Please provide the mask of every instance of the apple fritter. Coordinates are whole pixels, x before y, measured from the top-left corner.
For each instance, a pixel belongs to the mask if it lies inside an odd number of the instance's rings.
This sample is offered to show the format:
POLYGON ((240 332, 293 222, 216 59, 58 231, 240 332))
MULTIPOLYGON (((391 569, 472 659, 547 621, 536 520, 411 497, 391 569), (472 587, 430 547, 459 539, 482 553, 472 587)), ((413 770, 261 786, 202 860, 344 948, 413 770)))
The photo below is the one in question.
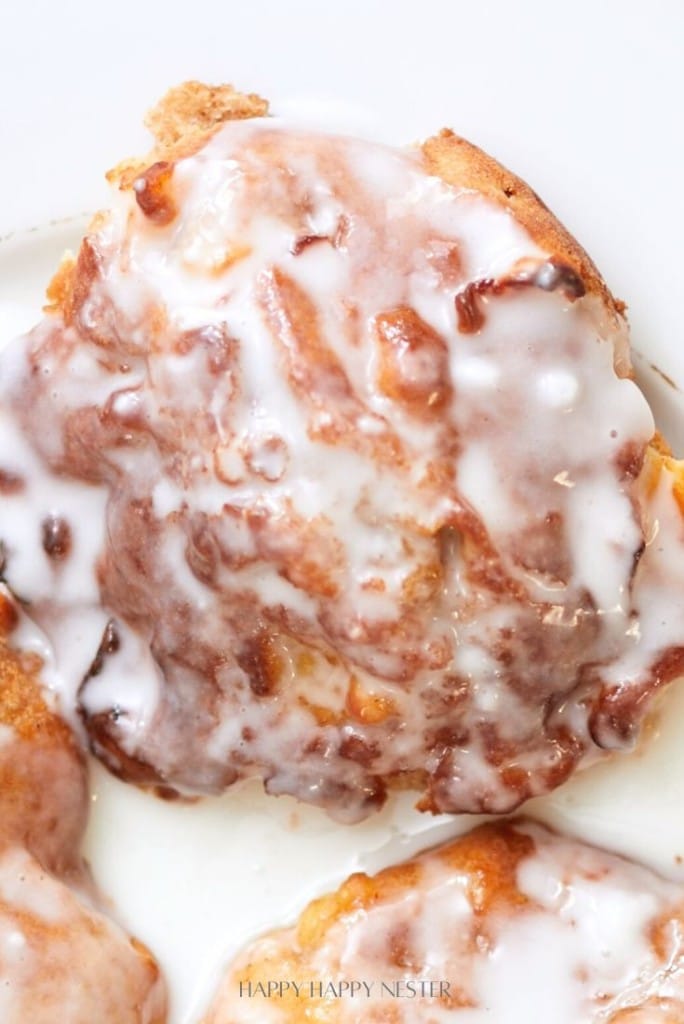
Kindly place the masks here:
POLYGON ((50 290, 46 319, 1 355, 0 479, 5 481, 0 535, 6 555, 5 575, 47 635, 60 643, 88 612, 90 665, 80 690, 81 712, 94 752, 123 778, 168 791, 219 792, 244 777, 259 776, 272 794, 289 793, 350 822, 372 813, 393 787, 415 788, 425 811, 505 812, 557 786, 588 759, 633 745, 654 694, 679 673, 684 663, 682 472, 657 438, 649 406, 632 379, 624 305, 613 298, 586 254, 524 183, 448 130, 407 151, 298 128, 270 117, 259 97, 190 83, 173 91, 148 120, 158 139, 150 156, 112 171, 112 209, 95 217, 75 260, 65 262, 50 290))
POLYGON ((518 821, 485 825, 463 837, 373 877, 353 875, 336 892, 310 903, 294 926, 257 939, 233 961, 203 1024, 444 1024, 526 1024, 551 1021, 560 1024, 677 1024, 684 1020, 684 905, 682 888, 616 856, 557 835, 535 823, 518 821))

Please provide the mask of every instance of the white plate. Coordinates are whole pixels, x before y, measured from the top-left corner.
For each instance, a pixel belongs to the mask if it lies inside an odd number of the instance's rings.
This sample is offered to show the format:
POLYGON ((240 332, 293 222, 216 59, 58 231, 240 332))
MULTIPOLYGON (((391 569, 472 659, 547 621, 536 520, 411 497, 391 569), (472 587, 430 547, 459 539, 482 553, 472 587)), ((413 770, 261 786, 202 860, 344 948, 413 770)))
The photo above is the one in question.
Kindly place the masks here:
MULTIPOLYGON (((242 7, 224 2, 143 3, 126 0, 96 8, 90 0, 15 5, 0 34, 0 124, 2 131, 0 236, 16 233, 0 243, 0 334, 21 329, 38 316, 42 289, 64 246, 77 244, 80 220, 45 227, 50 221, 93 209, 107 198, 101 171, 146 145, 140 115, 169 85, 188 77, 230 82, 273 98, 276 109, 399 142, 425 136, 446 123, 482 145, 530 181, 593 255, 614 291, 629 302, 635 346, 645 354, 639 365, 663 425, 684 452, 684 417, 678 396, 647 368, 650 361, 684 384, 684 347, 679 343, 683 216, 679 180, 684 154, 678 107, 684 84, 680 49, 684 31, 684 8, 675 0, 643 4, 626 2, 555 4, 540 0, 480 4, 453 2, 331 4, 253 0, 242 7)), ((376 819, 351 829, 333 825, 320 812, 264 796, 252 783, 226 797, 191 807, 160 803, 93 770, 93 814, 86 848, 98 878, 125 923, 153 947, 166 971, 173 997, 171 1024, 195 1022, 223 962, 253 933, 292 917, 309 897, 336 884, 354 867, 376 869, 465 827, 466 820, 428 818, 412 813, 408 796, 396 800, 376 819)), ((684 879, 684 743, 684 686, 671 689, 659 725, 652 727, 640 753, 594 768, 534 807, 535 812, 588 839, 631 854, 684 879)))

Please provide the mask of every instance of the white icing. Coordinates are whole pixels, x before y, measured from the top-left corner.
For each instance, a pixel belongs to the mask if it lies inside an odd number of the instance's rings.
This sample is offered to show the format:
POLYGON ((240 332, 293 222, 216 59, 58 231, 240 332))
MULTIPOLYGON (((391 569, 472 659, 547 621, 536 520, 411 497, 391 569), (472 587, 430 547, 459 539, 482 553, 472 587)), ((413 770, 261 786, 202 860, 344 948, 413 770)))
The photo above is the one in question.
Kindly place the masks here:
POLYGON ((5 847, 0 852, 0 1019, 6 1024, 50 1024, 57 1020, 67 1020, 72 1024, 89 1024, 96 1019, 116 1020, 118 1024, 152 1024, 163 1019, 164 996, 162 985, 141 952, 115 924, 92 909, 85 899, 80 899, 72 890, 43 871, 38 863, 21 848, 5 847))
MULTIPOLYGON (((305 899, 334 885, 360 864, 373 871, 466 825, 467 819, 435 819, 412 811, 413 796, 408 794, 359 827, 341 830, 307 807, 297 809, 298 828, 288 821, 295 814, 293 801, 264 797, 252 783, 223 797, 184 807, 166 803, 124 786, 93 764, 94 805, 87 853, 98 877, 137 933, 145 936, 162 960, 174 994, 172 1024, 190 1024, 207 1004, 216 968, 251 935, 294 916, 305 899)), ((682 747, 679 726, 683 704, 680 690, 665 701, 662 735, 651 735, 648 750, 634 757, 611 760, 577 777, 551 800, 534 802, 557 816, 558 824, 614 845, 664 871, 681 872, 672 859, 677 850, 684 855, 681 808, 682 747)), ((78 227, 46 230, 17 241, 27 249, 18 274, 14 243, 3 243, 0 282, 0 343, 31 327, 37 318, 44 286, 66 244, 78 248, 78 227), (17 307, 14 294, 32 289, 31 306, 17 307)), ((496 365, 480 360, 470 372, 463 360, 459 365, 458 390, 464 392, 466 371, 497 384, 501 376, 496 365)), ((471 667, 484 681, 492 664, 481 648, 459 647, 459 663, 467 652, 483 657, 471 667)), ((667 435, 671 439, 681 413, 674 390, 665 389, 674 409, 667 435)), ((277 601, 306 597, 280 578, 277 601)), ((50 658, 50 649, 34 629, 32 649, 50 658)), ((477 693, 498 705, 501 694, 482 684, 477 693)), ((102 632, 94 629, 88 652, 96 650, 102 632)), ((16 645, 24 650, 30 638, 25 630, 16 645)), ((62 674, 80 679, 80 668, 62 674)), ((264 1022, 255 1003, 258 1024, 264 1022)), ((662 415, 664 397, 656 414, 662 415)))
POLYGON ((2 869, 0 873, 0 904, 10 905, 26 915, 35 915, 50 924, 58 925, 63 922, 64 912, 64 895, 60 886, 51 884, 46 873, 37 869, 37 865, 26 851, 19 847, 11 847, 2 851, 2 869))
MULTIPOLYGON (((116 193, 112 212, 88 236, 102 272, 87 284, 70 327, 54 316, 2 353, 3 416, 0 469, 23 476, 24 488, 2 500, 0 530, 7 552, 7 580, 56 650, 67 709, 89 671, 109 617, 115 620, 121 643, 81 691, 87 715, 105 717, 123 751, 152 763, 164 781, 213 791, 237 776, 262 774, 271 790, 319 800, 349 818, 367 813, 380 775, 426 767, 437 779, 432 798, 438 808, 504 810, 557 782, 553 764, 563 753, 553 729, 571 720, 579 746, 592 747, 583 693, 574 694, 584 665, 604 665, 600 683, 609 685, 627 663, 635 692, 648 686, 653 665, 684 629, 684 609, 644 636, 645 617, 662 622, 649 586, 656 550, 651 544, 629 588, 644 527, 636 508, 637 486, 617 469, 627 442, 642 449, 654 430, 650 410, 633 382, 613 370, 625 366, 623 330, 596 297, 572 298, 520 281, 549 258, 506 211, 473 192, 451 189, 423 172, 418 156, 348 139, 310 135, 270 120, 225 126, 198 154, 176 164, 169 184, 180 213, 165 226, 147 218, 137 203, 145 190, 116 193), (52 514, 71 527, 72 552, 58 564, 41 549, 41 522, 52 514), (349 718, 352 676, 365 694, 386 693, 387 712, 379 723, 349 718), (277 656, 278 694, 260 692, 265 654, 249 645, 266 629, 277 656), (489 281, 473 298, 482 320, 474 331, 458 319, 469 286, 489 281), (492 756, 489 727, 510 745, 514 783, 492 756), (465 703, 450 710, 455 672, 465 673, 465 703)), ((680 515, 667 494, 657 515, 660 542, 679 533, 680 515)), ((673 562, 670 589, 677 592, 681 575, 673 562)))
POLYGON ((244 1024, 258 1019, 265 1024, 280 1024, 318 1013, 311 999, 309 982, 364 980, 365 989, 352 997, 348 991, 334 1002, 337 1023, 390 1019, 397 1024, 486 1024, 525 1024, 540 1021, 575 1024, 613 1020, 611 1013, 659 998, 684 999, 684 945, 681 929, 683 907, 680 888, 640 868, 600 851, 551 834, 534 824, 516 824, 516 832, 534 840, 516 867, 515 856, 487 849, 493 838, 486 836, 477 839, 475 861, 456 859, 439 850, 421 857, 404 879, 377 884, 377 897, 338 909, 313 945, 304 945, 296 928, 275 932, 249 945, 232 963, 206 1024, 244 1024), (301 982, 302 991, 289 1010, 281 996, 268 999, 248 993, 246 985, 274 977, 301 982), (432 997, 408 996, 419 984, 432 985, 432 997), (448 983, 451 1003, 439 1000, 439 982, 448 983), (664 948, 659 948, 655 932, 661 924, 664 948), (477 913, 473 908, 483 893, 486 903, 477 913))

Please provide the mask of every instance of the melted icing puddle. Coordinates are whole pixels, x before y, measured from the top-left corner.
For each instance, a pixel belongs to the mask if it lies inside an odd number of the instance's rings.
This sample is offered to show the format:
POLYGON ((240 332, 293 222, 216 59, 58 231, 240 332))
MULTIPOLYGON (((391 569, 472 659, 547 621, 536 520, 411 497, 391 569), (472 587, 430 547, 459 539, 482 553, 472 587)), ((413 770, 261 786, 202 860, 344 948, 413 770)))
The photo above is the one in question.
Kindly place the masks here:
MULTIPOLYGON (((248 783, 221 798, 188 804, 166 803, 119 783, 94 762, 92 766, 92 811, 85 852, 116 916, 154 950, 167 977, 172 1003, 169 1024, 195 1024, 205 1007, 221 969, 232 954, 259 931, 289 922, 311 897, 337 885, 352 870, 374 871, 467 829, 476 818, 425 817, 413 811, 410 793, 392 799, 382 813, 361 825, 346 827, 334 824, 323 813, 286 798, 265 798, 258 783, 248 783)), ((637 752, 587 770, 553 795, 527 805, 531 813, 577 836, 634 857, 667 875, 684 881, 684 750, 680 732, 684 714, 684 682, 669 689, 637 752)), ((0 243, 0 342, 30 327, 38 319, 44 288, 66 247, 76 248, 86 220, 81 217, 3 239, 0 243)), ((684 396, 641 356, 635 357, 638 378, 655 411, 657 421, 677 451, 684 452, 684 396)))

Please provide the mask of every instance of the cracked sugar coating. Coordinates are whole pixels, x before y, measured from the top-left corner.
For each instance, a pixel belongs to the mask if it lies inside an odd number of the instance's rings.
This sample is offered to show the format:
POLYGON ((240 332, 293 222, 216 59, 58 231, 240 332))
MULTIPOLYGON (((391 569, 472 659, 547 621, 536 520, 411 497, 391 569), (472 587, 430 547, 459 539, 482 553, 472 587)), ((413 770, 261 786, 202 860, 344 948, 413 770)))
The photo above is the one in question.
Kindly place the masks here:
POLYGON ((536 823, 519 821, 486 826, 376 876, 353 875, 335 892, 309 904, 294 927, 271 933, 253 942, 231 965, 203 1024, 302 1024, 314 1020, 323 1024, 454 1024, 527 1024, 545 1021, 564 1024, 676 1024, 684 1019, 684 905, 681 888, 623 859, 554 834, 536 823))
POLYGON ((0 517, 7 578, 64 661, 95 751, 123 777, 164 789, 216 792, 243 777, 261 776, 269 792, 292 794, 351 821, 382 804, 389 786, 421 790, 421 807, 436 811, 505 811, 556 786, 587 758, 632 742, 651 696, 682 666, 684 557, 678 464, 651 445, 654 421, 630 374, 625 321, 590 262, 525 185, 449 132, 410 152, 298 129, 262 116, 219 126, 176 147, 121 173, 111 211, 95 218, 74 265, 66 265, 51 288, 53 307, 39 327, 4 352, 0 468, 9 481, 0 517))

